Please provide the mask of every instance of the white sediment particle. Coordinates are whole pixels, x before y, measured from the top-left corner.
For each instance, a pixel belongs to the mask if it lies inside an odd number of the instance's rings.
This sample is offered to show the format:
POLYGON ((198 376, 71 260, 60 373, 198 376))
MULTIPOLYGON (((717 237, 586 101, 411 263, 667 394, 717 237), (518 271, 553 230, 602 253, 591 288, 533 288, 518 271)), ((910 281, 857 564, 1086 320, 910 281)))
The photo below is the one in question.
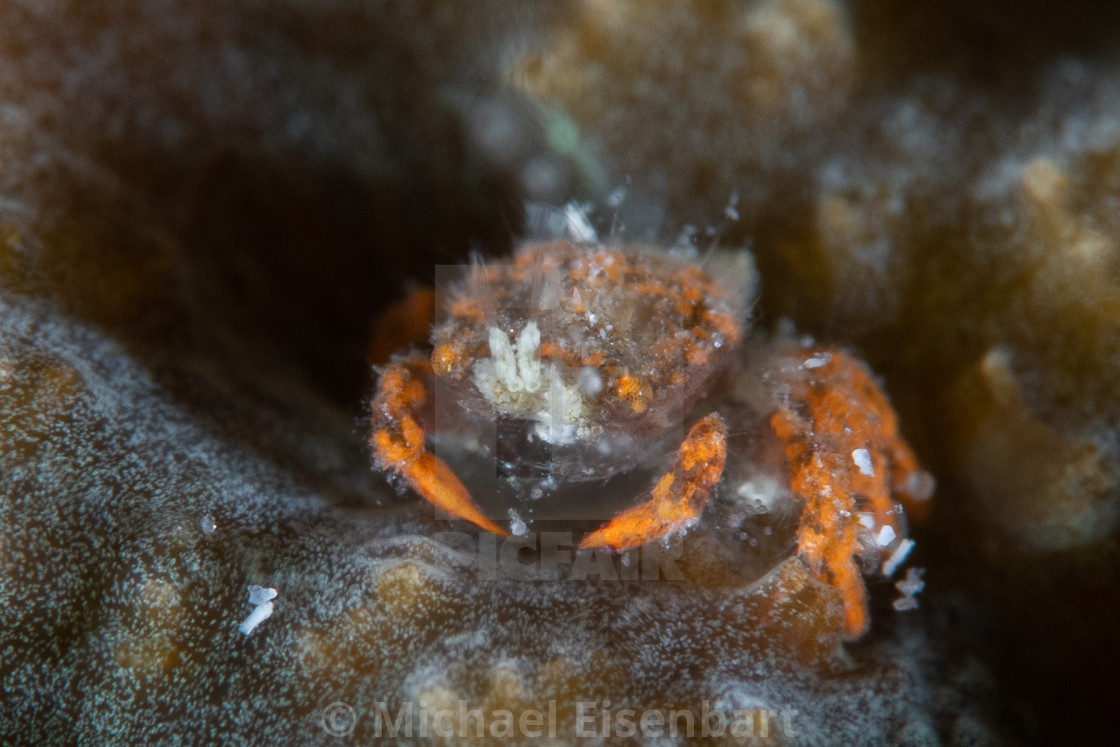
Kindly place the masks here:
POLYGON ((831 354, 827 353, 822 353, 813 356, 805 360, 802 365, 804 368, 811 369, 819 368, 824 366, 831 360, 831 354))
POLYGON ((569 202, 564 208, 564 218, 568 235, 576 242, 597 242, 597 233, 588 220, 585 209, 576 202, 569 202))
POLYGON ((907 569, 907 574, 905 579, 896 583, 895 586, 901 593, 907 596, 914 596, 924 590, 925 586, 925 582, 923 578, 925 569, 911 567, 907 569))
POLYGON ((876 538, 876 544, 880 547, 887 547, 895 540, 896 534, 893 528, 889 525, 884 525, 880 530, 876 538))
POLYGON ((249 603, 255 605, 259 605, 270 601, 278 596, 278 591, 274 588, 267 588, 256 585, 251 585, 248 587, 249 595, 249 603))
POLYGON ((896 611, 905 611, 917 609, 919 607, 918 600, 913 597, 903 596, 894 600, 892 604, 896 611))
POLYGON ((907 570, 907 575, 905 579, 896 583, 896 587, 902 595, 893 601, 894 610, 903 611, 917 609, 919 605, 916 595, 926 588, 923 578, 925 569, 912 567, 907 570))
POLYGON ((271 615, 273 611, 273 606, 272 602, 266 602, 257 606, 239 626, 238 630, 246 636, 251 634, 253 630, 271 615))
POLYGON ((241 633, 248 635, 273 613, 273 605, 271 600, 277 597, 278 593, 275 588, 267 588, 251 584, 248 588, 249 596, 249 603, 255 605, 254 609, 238 628, 241 633))
POLYGON ((728 203, 725 208, 724 213, 725 217, 732 221, 738 221, 740 217, 737 207, 739 200, 739 196, 737 191, 732 191, 728 203))
POLYGON ((884 576, 888 577, 892 576, 897 569, 907 558, 915 545, 914 541, 908 538, 904 538, 899 543, 895 550, 887 560, 883 564, 882 571, 884 576))
POLYGON ((216 528, 216 523, 212 514, 206 513, 200 519, 199 525, 201 530, 204 534, 210 534, 214 532, 216 528))
POLYGON ((853 450, 851 456, 860 473, 866 476, 874 477, 876 475, 871 459, 871 455, 867 449, 862 448, 853 450))
POLYGON ((515 509, 511 508, 507 510, 510 521, 510 532, 515 536, 523 536, 527 534, 527 528, 526 524, 521 518, 515 509))
POLYGON ((874 529, 876 521, 873 513, 869 512, 861 512, 859 515, 859 523, 868 529, 874 529))

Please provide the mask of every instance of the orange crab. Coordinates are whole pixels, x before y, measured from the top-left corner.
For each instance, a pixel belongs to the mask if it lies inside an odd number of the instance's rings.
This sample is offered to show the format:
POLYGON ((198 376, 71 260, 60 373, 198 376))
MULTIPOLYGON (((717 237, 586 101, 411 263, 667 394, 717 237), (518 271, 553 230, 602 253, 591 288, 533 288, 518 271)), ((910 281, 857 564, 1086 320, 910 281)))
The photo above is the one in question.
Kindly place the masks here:
POLYGON ((445 512, 499 535, 508 534, 477 502, 453 469, 430 448, 430 437, 450 432, 459 448, 488 457, 524 501, 563 486, 599 480, 640 468, 658 470, 650 493, 583 538, 581 549, 625 550, 681 533, 698 523, 711 494, 723 480, 728 459, 728 428, 720 408, 737 408, 718 393, 744 369, 744 358, 762 351, 780 361, 767 417, 788 461, 790 491, 805 503, 797 539, 798 551, 814 573, 843 592, 847 635, 855 638, 867 628, 865 592, 855 558, 868 555, 868 545, 885 555, 905 533, 894 497, 920 497, 918 464, 898 433, 892 410, 864 367, 842 352, 787 346, 776 354, 773 347, 743 345, 754 276, 746 253, 699 262, 660 251, 555 241, 524 246, 509 264, 478 264, 446 295, 446 318, 431 328, 431 352, 397 355, 382 369, 373 402, 371 446, 377 467, 399 477, 416 493, 445 512), (676 450, 670 464, 661 464, 665 452, 676 450), (472 437, 481 427, 490 429, 486 438, 472 437))

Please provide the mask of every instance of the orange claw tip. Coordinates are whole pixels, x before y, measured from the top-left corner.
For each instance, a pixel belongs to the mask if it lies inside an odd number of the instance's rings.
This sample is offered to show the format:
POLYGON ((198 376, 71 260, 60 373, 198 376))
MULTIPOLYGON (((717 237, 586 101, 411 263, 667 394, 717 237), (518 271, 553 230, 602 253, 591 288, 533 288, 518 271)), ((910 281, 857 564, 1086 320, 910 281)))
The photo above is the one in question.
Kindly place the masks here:
POLYGON ((468 491, 445 463, 430 453, 424 452, 413 461, 402 468, 401 473, 416 492, 431 504, 451 515, 471 522, 485 530, 501 536, 510 536, 507 532, 488 519, 473 501, 468 491))
POLYGON ((660 511, 656 501, 652 500, 622 513, 583 539, 579 545, 580 549, 608 549, 616 551, 625 551, 658 540, 682 530, 692 525, 697 517, 685 515, 668 518, 660 511))

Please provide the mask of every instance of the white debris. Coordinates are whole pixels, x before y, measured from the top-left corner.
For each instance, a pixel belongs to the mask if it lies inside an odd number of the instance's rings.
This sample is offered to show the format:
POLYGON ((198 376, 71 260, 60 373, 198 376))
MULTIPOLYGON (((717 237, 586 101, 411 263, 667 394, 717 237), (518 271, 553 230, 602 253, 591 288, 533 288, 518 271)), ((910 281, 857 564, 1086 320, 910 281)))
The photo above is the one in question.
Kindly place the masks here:
POLYGON ((608 195, 605 202, 608 207, 617 208, 621 206, 627 195, 627 190, 625 186, 618 186, 608 195))
POLYGON ((876 522, 874 514, 870 512, 861 512, 859 515, 859 523, 869 530, 874 529, 876 522))
POLYGON ((876 475, 872 462, 870 452, 864 448, 853 450, 851 454, 852 458, 860 473, 866 476, 873 477, 876 475))
POLYGON ((880 530, 876 539, 876 544, 880 547, 887 547, 896 539, 896 533, 890 525, 884 525, 880 530))
POLYGON ((916 609, 919 607, 918 600, 912 597, 903 596, 898 598, 893 601, 893 606, 896 611, 906 611, 916 609))
POLYGON ((527 528, 526 524, 521 518, 515 509, 511 508, 507 510, 510 521, 510 531, 513 536, 523 536, 527 534, 527 528))
POLYGON ((907 596, 915 596, 919 593, 924 590, 926 584, 923 578, 925 572, 925 568, 917 568, 911 567, 907 569, 907 574, 905 579, 896 583, 895 586, 900 592, 907 596))
POLYGON ((266 602, 257 606, 243 622, 239 625, 238 630, 246 636, 251 634, 254 629, 270 616, 273 612, 273 606, 272 602, 266 602))
POLYGON ((598 238, 597 233, 588 220, 584 208, 575 202, 569 202, 564 208, 564 216, 567 232, 570 238, 578 242, 596 242, 598 238))
POLYGON ((739 196, 737 191, 733 191, 730 195, 728 203, 725 208, 724 213, 725 217, 732 221, 738 221, 740 217, 737 207, 739 200, 739 196))
POLYGON ((899 543, 895 550, 887 560, 883 563, 882 572, 884 576, 888 577, 892 576, 897 569, 907 558, 915 545, 914 541, 908 538, 904 538, 899 543))
POLYGON ((279 592, 274 588, 266 588, 255 585, 248 586, 249 596, 249 603, 255 605, 263 604, 277 597, 279 592))
POLYGON ((925 569, 912 567, 907 570, 907 576, 903 581, 899 581, 895 585, 902 595, 893 601, 893 607, 898 611, 917 609, 919 605, 916 595, 926 588, 923 578, 925 569))
POLYGON ((813 356, 805 360, 802 364, 803 367, 809 369, 815 369, 825 366, 831 360, 831 353, 822 353, 813 356))
POLYGON ((249 596, 249 603, 255 605, 254 609, 238 628, 240 632, 247 636, 259 625, 273 614, 273 605, 271 600, 277 597, 278 593, 275 588, 267 588, 251 584, 248 588, 249 596))
POLYGON ((216 523, 212 514, 206 513, 200 519, 199 525, 201 530, 204 534, 210 534, 214 532, 216 528, 216 523))

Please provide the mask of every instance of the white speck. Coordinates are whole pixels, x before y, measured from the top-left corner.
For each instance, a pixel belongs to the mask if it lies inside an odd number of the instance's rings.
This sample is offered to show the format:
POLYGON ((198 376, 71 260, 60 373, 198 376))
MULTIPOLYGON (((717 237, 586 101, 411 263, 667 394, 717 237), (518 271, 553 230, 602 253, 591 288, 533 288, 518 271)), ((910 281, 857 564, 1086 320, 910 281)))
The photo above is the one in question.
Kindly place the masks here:
POLYGON ((919 607, 918 600, 912 597, 903 596, 894 600, 892 604, 896 611, 906 611, 916 609, 919 607))
POLYGON ((925 569, 912 567, 907 569, 907 575, 905 579, 896 583, 895 586, 901 593, 907 596, 914 596, 924 590, 925 586, 925 582, 923 578, 925 569))
POLYGON ((925 569, 921 568, 909 568, 905 579, 895 584, 902 596, 893 601, 893 607, 898 611, 917 609, 919 605, 915 596, 925 588, 923 577, 925 569))
POLYGON ((831 360, 831 353, 822 353, 813 356, 805 360, 802 365, 804 368, 811 369, 819 368, 824 366, 831 360))
POLYGON ((578 204, 573 201, 564 206, 564 217, 568 234, 576 242, 597 242, 597 233, 586 217, 586 211, 578 204))
POLYGON ((216 523, 213 515, 206 513, 201 518, 199 524, 201 531, 205 534, 210 534, 214 532, 216 528, 216 523))
POLYGON ((273 614, 273 605, 271 600, 277 597, 278 593, 275 588, 266 588, 251 584, 248 588, 249 596, 249 603, 255 605, 254 609, 249 615, 239 626, 239 631, 245 635, 249 635, 256 627, 273 614))
POLYGON ((508 511, 508 515, 511 523, 510 526, 510 533, 516 536, 523 536, 527 534, 527 528, 526 524, 521 518, 514 508, 510 508, 508 511))
POLYGON ((860 473, 866 476, 872 477, 876 474, 871 460, 871 456, 868 450, 863 448, 854 450, 851 455, 853 460, 857 467, 860 473))
POLYGON ((261 623, 269 617, 270 617, 273 611, 273 606, 272 602, 266 602, 255 607, 246 619, 239 625, 238 630, 242 633, 247 636, 261 623))
POLYGON ((278 596, 278 591, 274 588, 267 588, 254 585, 248 586, 249 596, 249 603, 255 605, 259 605, 270 601, 278 596))
POLYGON ((876 540, 877 545, 880 547, 887 547, 896 539, 896 533, 890 525, 884 525, 880 530, 876 540))
POLYGON ((740 217, 737 207, 739 200, 739 195, 737 191, 732 191, 729 197, 728 203, 725 208, 724 213, 727 218, 732 221, 738 221, 740 217))
POLYGON ((585 366, 580 369, 578 377, 578 385, 581 392, 587 397, 593 399, 597 397, 603 388, 603 384, 602 379, 597 369, 592 366, 585 366))
POLYGON ((869 512, 860 512, 859 521, 861 525, 868 529, 874 529, 875 523, 875 518, 873 513, 869 512))
POLYGON ((903 538, 893 553, 883 564, 882 571, 884 576, 888 577, 892 576, 897 569, 906 559, 915 545, 914 541, 908 538, 903 538))
POLYGON ((608 207, 617 208, 623 203, 627 195, 627 190, 625 186, 618 186, 608 195, 605 202, 608 207))

